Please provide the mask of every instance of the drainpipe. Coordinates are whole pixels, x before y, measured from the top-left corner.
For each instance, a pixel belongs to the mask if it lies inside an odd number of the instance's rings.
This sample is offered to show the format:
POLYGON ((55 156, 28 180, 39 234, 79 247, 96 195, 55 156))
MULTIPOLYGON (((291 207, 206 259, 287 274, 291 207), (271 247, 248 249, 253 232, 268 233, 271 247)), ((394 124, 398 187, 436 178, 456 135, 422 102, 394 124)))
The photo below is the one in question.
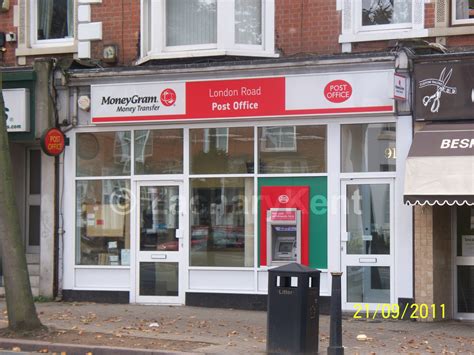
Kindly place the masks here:
MULTIPOLYGON (((57 232, 58 236, 58 281, 57 300, 62 300, 63 294, 62 295, 63 288, 64 266, 64 237, 65 233, 64 226, 64 172, 64 153, 58 157, 58 189, 57 189, 59 197, 58 210, 58 228, 57 232)), ((77 87, 72 88, 73 94, 71 121, 69 126, 62 130, 64 134, 78 125, 78 110, 77 105, 78 91, 77 87)), ((68 95, 66 110, 67 113, 71 112, 70 101, 71 94, 68 95)))

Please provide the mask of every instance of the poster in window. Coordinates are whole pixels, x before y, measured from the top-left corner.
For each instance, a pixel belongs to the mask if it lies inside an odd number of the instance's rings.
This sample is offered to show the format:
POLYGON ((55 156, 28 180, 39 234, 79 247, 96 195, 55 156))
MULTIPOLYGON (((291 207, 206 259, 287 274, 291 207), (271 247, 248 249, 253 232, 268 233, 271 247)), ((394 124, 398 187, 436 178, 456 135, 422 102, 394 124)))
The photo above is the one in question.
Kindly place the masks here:
POLYGON ((474 256, 474 235, 463 235, 462 238, 462 256, 474 256))

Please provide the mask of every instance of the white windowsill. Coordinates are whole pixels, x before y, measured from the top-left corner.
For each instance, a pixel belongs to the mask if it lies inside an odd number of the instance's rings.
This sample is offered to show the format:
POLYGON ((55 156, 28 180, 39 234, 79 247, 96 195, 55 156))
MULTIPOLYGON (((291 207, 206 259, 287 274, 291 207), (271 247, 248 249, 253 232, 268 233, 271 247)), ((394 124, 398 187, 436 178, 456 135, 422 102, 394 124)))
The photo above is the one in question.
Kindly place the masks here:
POLYGON ((77 53, 77 45, 75 42, 74 44, 62 45, 55 46, 35 47, 34 48, 28 47, 22 47, 16 48, 15 53, 16 56, 22 56, 43 55, 56 54, 77 53))
POLYGON ((366 42, 371 41, 388 40, 399 39, 418 38, 427 37, 429 33, 427 29, 406 29, 404 30, 394 30, 390 31, 388 30, 377 32, 373 31, 367 32, 349 33, 341 34, 339 37, 339 43, 366 42))
POLYGON ((197 57, 216 56, 226 56, 224 55, 237 56, 262 57, 273 58, 279 57, 278 53, 267 51, 257 51, 235 50, 219 50, 213 49, 211 50, 182 51, 178 52, 165 52, 150 54, 136 61, 136 64, 139 65, 151 60, 160 59, 166 59, 189 58, 197 57))

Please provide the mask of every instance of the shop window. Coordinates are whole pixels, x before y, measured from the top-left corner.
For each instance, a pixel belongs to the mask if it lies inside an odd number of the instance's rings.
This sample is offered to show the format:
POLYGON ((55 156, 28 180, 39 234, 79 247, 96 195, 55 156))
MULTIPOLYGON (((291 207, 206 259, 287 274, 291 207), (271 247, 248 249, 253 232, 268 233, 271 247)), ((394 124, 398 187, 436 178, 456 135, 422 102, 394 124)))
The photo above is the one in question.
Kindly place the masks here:
POLYGON ((171 129, 169 130, 147 130, 135 131, 134 145, 135 165, 135 174, 183 174, 183 129, 171 129))
POLYGON ((274 55, 274 0, 156 0, 143 0, 142 5, 142 55, 144 59, 180 57, 186 56, 233 55, 259 56, 274 55))
POLYGON ((208 179, 191 179, 190 262, 191 266, 253 267, 254 249, 254 214, 252 209, 253 203, 253 178, 210 178, 208 179))
POLYGON ((474 0, 452 0, 452 23, 455 25, 470 24, 474 24, 474 0))
POLYGON ((326 126, 276 126, 274 127, 261 127, 258 132, 259 140, 259 173, 265 174, 276 173, 326 173, 326 126))
POLYGON ((352 124, 342 125, 341 147, 342 157, 341 161, 342 167, 342 172, 384 172, 396 170, 396 123, 378 123, 376 124, 352 124))
POLYGON ((457 209, 457 256, 462 257, 474 257, 474 206, 458 206, 457 209))
POLYGON ((76 171, 78 177, 93 176, 117 176, 130 175, 131 132, 113 132, 91 133, 79 133, 76 135, 77 145, 77 167, 76 171))
POLYGON ((238 173, 242 174, 254 172, 254 129, 250 127, 237 127, 233 128, 217 128, 195 129, 190 130, 190 170, 191 174, 225 174, 238 173))
POLYGON ((129 180, 97 180, 77 181, 76 186, 76 259, 76 265, 130 265, 130 221, 129 216, 130 210, 129 197, 130 185, 129 180))
POLYGON ((428 35, 427 30, 424 29, 424 0, 346 0, 340 2, 340 8, 342 11, 342 32, 338 42, 345 43, 394 39, 424 37, 428 35))

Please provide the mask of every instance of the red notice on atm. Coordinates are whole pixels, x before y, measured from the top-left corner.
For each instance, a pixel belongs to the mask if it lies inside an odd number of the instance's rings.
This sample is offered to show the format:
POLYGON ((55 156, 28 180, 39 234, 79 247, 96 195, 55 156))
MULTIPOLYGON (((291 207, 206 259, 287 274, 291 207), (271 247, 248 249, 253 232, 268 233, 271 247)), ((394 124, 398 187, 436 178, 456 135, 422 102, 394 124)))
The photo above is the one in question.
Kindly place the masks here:
POLYGON ((296 221, 296 211, 283 211, 279 210, 281 211, 271 211, 271 220, 274 221, 296 221))

